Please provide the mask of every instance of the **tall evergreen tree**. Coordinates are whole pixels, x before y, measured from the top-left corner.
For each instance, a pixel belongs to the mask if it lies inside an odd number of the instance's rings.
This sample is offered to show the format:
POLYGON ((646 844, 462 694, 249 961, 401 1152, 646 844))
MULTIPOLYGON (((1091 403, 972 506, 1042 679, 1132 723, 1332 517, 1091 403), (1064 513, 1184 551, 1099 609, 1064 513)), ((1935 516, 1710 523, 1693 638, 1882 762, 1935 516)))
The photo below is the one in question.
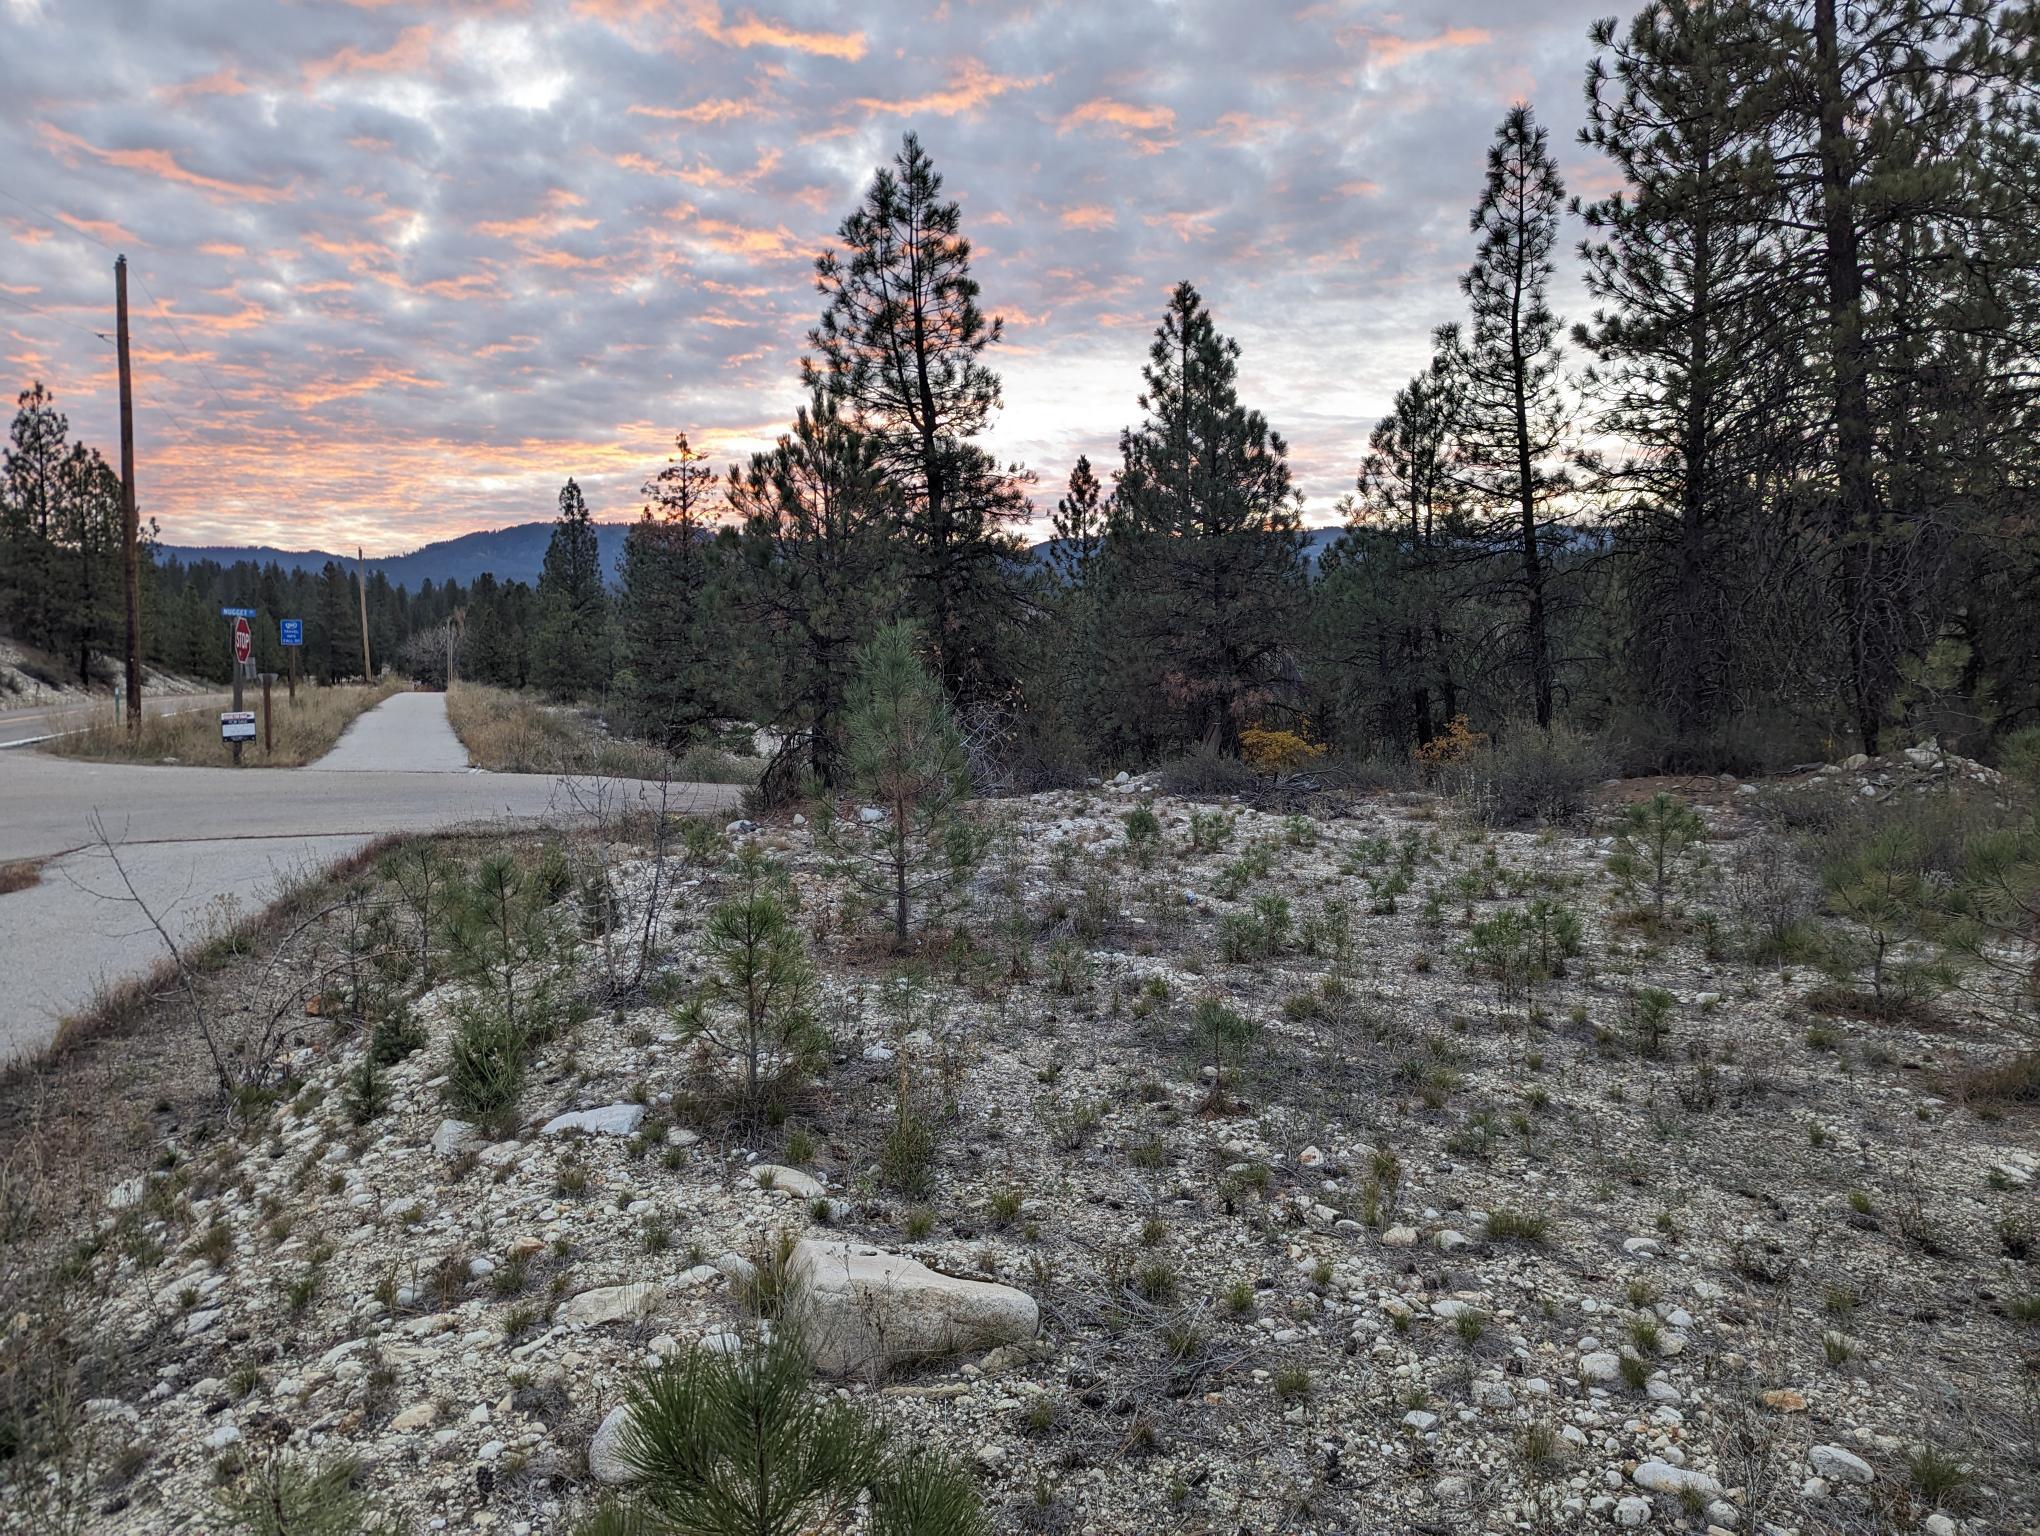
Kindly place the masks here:
POLYGON ((609 674, 609 613, 597 538, 583 494, 571 477, 559 493, 558 513, 544 560, 538 591, 538 632, 533 650, 535 682, 563 700, 589 698, 601 692, 609 674))
POLYGON ((1172 717, 1151 722, 1178 744, 1201 741, 1234 753, 1241 730, 1269 698, 1289 645, 1304 589, 1298 497, 1291 487, 1286 445, 1261 414, 1240 404, 1237 389, 1239 344, 1218 332, 1196 289, 1186 280, 1175 287, 1144 367, 1143 424, 1123 431, 1112 524, 1114 622, 1133 644, 1136 658, 1125 679, 1144 694, 1137 707, 1172 717))
POLYGON ((1748 104, 1760 95, 1767 48, 1757 10, 1729 0, 1652 0, 1619 36, 1613 20, 1595 24, 1582 142, 1603 151, 1624 176, 1623 188, 1579 208, 1590 232, 1581 247, 1587 290, 1600 306, 1573 336, 1597 360, 1584 379, 1605 435, 1624 444, 1609 479, 1619 537, 1632 677, 1638 698, 1685 742, 1718 725, 1737 701, 1760 697, 1784 642, 1784 630, 1762 618, 1783 599, 1792 561, 1753 559, 1767 538, 1792 533, 1792 522, 1761 507, 1761 486, 1789 463, 1793 413, 1775 387, 1784 373, 1774 340, 1789 330, 1778 308, 1776 248, 1768 237, 1780 210, 1761 118, 1748 104))
POLYGON ((1553 502, 1567 486, 1561 459, 1568 432, 1567 407, 1560 386, 1559 322, 1547 300, 1564 189, 1544 132, 1525 104, 1508 112, 1489 151, 1486 180, 1470 221, 1479 241, 1476 259, 1460 283, 1470 303, 1470 322, 1464 334, 1449 327, 1439 337, 1463 386, 1455 473, 1498 547, 1512 549, 1516 571, 1508 586, 1519 613, 1520 662, 1537 724, 1548 729, 1554 717, 1557 681, 1551 636, 1550 552, 1553 502))
POLYGON ((823 315, 807 339, 814 352, 802 362, 805 380, 840 396, 852 421, 877 441, 882 462, 902 491, 900 508, 910 548, 915 607, 925 621, 944 683, 957 698, 979 698, 997 689, 1004 670, 1000 630, 1014 618, 1015 599, 1006 568, 1019 547, 1006 527, 1026 511, 1020 483, 976 442, 1000 403, 1000 380, 982 357, 1001 337, 1001 321, 983 316, 958 202, 942 198, 942 181, 916 134, 908 132, 892 167, 879 169, 862 201, 837 231, 844 251, 829 250, 816 260, 817 286, 826 299, 823 315))
POLYGON ((1051 564, 1065 584, 1081 587, 1104 541, 1108 510, 1102 487, 1086 455, 1080 454, 1069 478, 1065 496, 1059 498, 1051 522, 1051 564))
POLYGON ((718 478, 703 452, 692 448, 683 432, 668 463, 643 487, 648 502, 627 536, 621 560, 617 619, 621 666, 616 685, 622 716, 631 732, 676 748, 696 736, 721 710, 729 695, 720 641, 725 628, 715 579, 716 555, 712 534, 718 478))
POLYGON ((19 394, 7 448, 0 458, 0 478, 4 478, 7 536, 6 607, 15 632, 30 643, 48 651, 57 645, 56 541, 63 517, 63 466, 68 450, 69 423, 43 384, 37 380, 19 394))
POLYGON ((806 766, 825 786, 841 782, 844 720, 856 648, 896 615, 901 599, 900 552, 892 535, 897 525, 897 499, 882 462, 880 443, 847 418, 838 399, 819 387, 771 451, 754 454, 746 467, 731 469, 725 495, 738 519, 743 569, 735 605, 762 638, 768 658, 766 692, 783 733, 803 746, 806 766))

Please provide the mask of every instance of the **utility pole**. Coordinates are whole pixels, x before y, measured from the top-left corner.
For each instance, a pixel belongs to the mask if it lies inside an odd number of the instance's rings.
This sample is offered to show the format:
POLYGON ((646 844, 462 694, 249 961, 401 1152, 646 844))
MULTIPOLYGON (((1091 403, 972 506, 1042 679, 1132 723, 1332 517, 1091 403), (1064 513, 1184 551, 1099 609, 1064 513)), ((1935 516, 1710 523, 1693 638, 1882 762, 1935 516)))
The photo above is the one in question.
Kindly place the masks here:
POLYGON ((366 608, 366 586, 365 559, 362 548, 357 546, 358 586, 360 597, 360 617, 362 650, 365 682, 373 683, 369 642, 368 619, 366 608))
POLYGON ((123 566, 125 629, 125 675, 127 727, 131 734, 139 731, 143 717, 140 636, 139 552, 138 508, 134 477, 133 414, 125 256, 118 254, 115 263, 119 400, 120 455, 123 526, 123 566))

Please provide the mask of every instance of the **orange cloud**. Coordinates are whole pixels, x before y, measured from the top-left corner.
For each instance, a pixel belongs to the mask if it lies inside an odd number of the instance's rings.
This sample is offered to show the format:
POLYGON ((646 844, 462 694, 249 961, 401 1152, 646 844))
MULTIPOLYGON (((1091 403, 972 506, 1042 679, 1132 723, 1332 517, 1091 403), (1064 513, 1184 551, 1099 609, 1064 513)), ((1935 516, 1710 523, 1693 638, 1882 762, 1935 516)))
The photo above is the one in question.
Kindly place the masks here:
POLYGON ((246 254, 245 248, 236 244, 220 241, 213 241, 202 244, 199 248, 201 253, 224 259, 237 258, 246 254))
POLYGON ((696 217, 688 227, 689 231, 709 248, 722 253, 768 260, 806 260, 808 254, 783 226, 769 230, 714 218, 696 217))
POLYGON ((156 176, 164 180, 190 186, 208 194, 216 201, 246 201, 266 203, 288 200, 286 191, 257 184, 236 183, 194 172, 179 164, 168 151, 160 149, 108 150, 94 145, 51 124, 39 125, 42 136, 60 150, 85 153, 107 164, 156 176))
POLYGON ((58 217, 66 225, 90 237, 109 244, 138 244, 142 243, 126 229, 114 222, 82 219, 72 215, 59 212, 58 217))
POLYGON ((659 119, 708 124, 751 116, 759 110, 755 103, 732 98, 712 98, 683 109, 638 104, 628 108, 629 114, 659 119))
POLYGON ((1149 227, 1167 228, 1185 243, 1207 237, 1212 233, 1211 224, 1221 210, 1211 209, 1199 212, 1179 211, 1144 216, 1144 223, 1149 227))
POLYGON ((1060 215, 1060 222, 1065 227, 1087 230, 1101 230, 1116 227, 1116 215, 1109 206, 1093 204, 1072 207, 1064 210, 1060 215))
POLYGON ((397 74, 417 72, 429 61, 434 35, 430 26, 418 25, 404 28, 391 45, 380 53, 365 53, 351 44, 322 59, 307 61, 301 68, 306 83, 315 85, 338 74, 397 74))
POLYGON ((1164 132, 1173 128, 1175 117, 1173 110, 1164 106, 1143 107, 1107 98, 1097 98, 1075 108, 1062 119, 1062 128, 1092 124, 1105 125, 1141 133, 1164 132))
POLYGON ((223 68, 212 73, 174 86, 163 87, 157 93, 159 99, 167 104, 175 104, 201 97, 217 95, 238 95, 246 93, 249 87, 237 77, 231 69, 223 68))
POLYGON ((817 56, 850 61, 860 60, 867 50, 864 32, 838 33, 800 30, 782 22, 761 18, 747 9, 734 24, 723 21, 719 6, 706 4, 696 7, 693 18, 698 29, 713 40, 733 48, 776 47, 817 56))
POLYGON ((1451 27, 1428 39, 1411 40, 1385 34, 1367 34, 1368 62, 1382 68, 1393 68, 1410 58, 1442 50, 1484 46, 1493 40, 1488 29, 1475 27, 1451 27))
POLYGON ((524 239, 588 230, 598 227, 599 220, 571 215, 567 210, 583 205, 584 199, 566 189, 554 188, 547 195, 545 209, 520 219, 481 222, 474 226, 477 233, 497 238, 524 239))
POLYGON ((991 72, 980 60, 965 59, 955 81, 947 87, 921 96, 897 100, 867 97, 856 98, 855 104, 871 112, 902 116, 940 115, 953 116, 977 109, 987 102, 1011 91, 1029 89, 1052 80, 1052 75, 1047 74, 1031 77, 1001 76, 991 72))
POLYGON ((1096 98, 1073 109, 1060 120, 1059 132, 1067 132, 1076 127, 1094 127, 1118 135, 1143 154, 1158 154, 1172 147, 1175 141, 1169 135, 1176 121, 1173 110, 1165 106, 1144 106, 1107 98, 1096 98))

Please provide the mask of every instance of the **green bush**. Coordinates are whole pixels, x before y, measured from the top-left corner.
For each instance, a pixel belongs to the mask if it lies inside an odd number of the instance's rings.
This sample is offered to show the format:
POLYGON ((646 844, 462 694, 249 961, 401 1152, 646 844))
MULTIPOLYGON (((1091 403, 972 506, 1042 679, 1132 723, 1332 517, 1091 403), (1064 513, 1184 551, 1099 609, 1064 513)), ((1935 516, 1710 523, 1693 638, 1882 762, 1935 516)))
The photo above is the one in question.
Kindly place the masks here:
POLYGON ((1570 823, 1580 821, 1587 813, 1589 792, 1606 774, 1607 763, 1599 748, 1588 738, 1559 722, 1547 730, 1518 722, 1499 734, 1495 740, 1444 770, 1442 783, 1467 812, 1485 825, 1500 827, 1534 823, 1570 823))
POLYGON ((694 1350, 681 1362, 643 1378, 631 1392, 618 1454, 642 1482, 628 1503, 609 1505, 581 1527, 581 1536, 789 1536, 798 1532, 848 1529, 863 1495, 870 1493, 867 1530, 875 1536, 988 1536, 990 1526, 980 1498, 964 1471, 940 1452, 924 1448, 896 1449, 885 1427, 862 1407, 817 1392, 796 1336, 783 1325, 771 1340, 755 1342, 732 1356, 694 1350))

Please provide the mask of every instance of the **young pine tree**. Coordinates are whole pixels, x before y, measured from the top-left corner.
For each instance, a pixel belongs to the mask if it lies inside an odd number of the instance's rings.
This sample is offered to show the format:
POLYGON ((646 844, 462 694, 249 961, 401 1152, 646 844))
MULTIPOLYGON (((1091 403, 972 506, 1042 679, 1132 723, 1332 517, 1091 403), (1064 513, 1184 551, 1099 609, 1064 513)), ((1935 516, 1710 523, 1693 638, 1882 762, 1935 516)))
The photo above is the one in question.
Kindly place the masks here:
POLYGON ((906 945, 914 899, 954 880, 975 863, 980 851, 976 829, 960 812, 969 790, 969 771, 963 745, 940 682, 915 655, 916 630, 900 622, 884 628, 860 650, 847 719, 846 780, 861 804, 856 822, 846 828, 827 821, 819 830, 833 845, 850 855, 850 868, 867 890, 890 906, 895 943, 906 945))

